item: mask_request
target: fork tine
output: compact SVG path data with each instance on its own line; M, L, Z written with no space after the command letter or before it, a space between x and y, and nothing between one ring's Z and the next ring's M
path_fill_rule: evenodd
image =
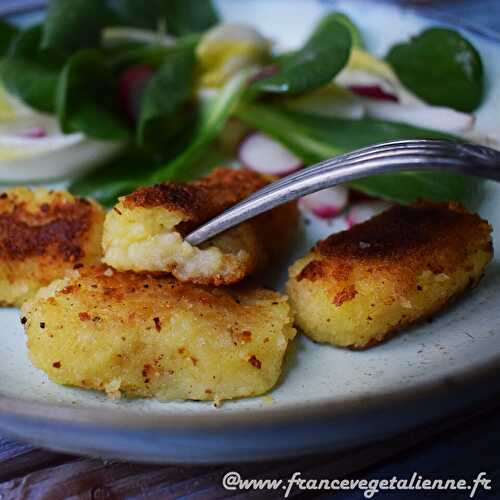
M333 165L331 169L329 164L322 165L322 168L314 171L306 171L303 176L292 180L288 182L280 182L274 183L269 186L258 191L241 203L261 198L265 196L267 197L280 194L285 189L292 189L301 182L307 181L311 179L320 179L323 174L329 174L338 169L339 173L346 168L355 168L360 165L363 166L372 161L388 161L392 159L400 161L412 161L416 159L421 162L429 161L437 157L435 151L425 151L407 150L403 152L384 152L371 156L373 157L350 160L337 165ZM462 162L464 161L455 155L446 155L440 150L439 158L445 159L450 158ZM311 193L303 193L305 195Z
M468 174L500 181L500 161L497 153L490 155L484 154L484 146L481 155L464 147L459 148L459 143L452 141L417 140L415 141L394 141L354 152L327 160L264 188L202 226L187 236L186 241L196 245L240 223L275 207L316 191L369 176L398 171L425 170L446 170L464 174Z
M450 147L450 144L439 144L410 146L402 144L395 147L391 146L380 145L376 147L366 148L357 152L357 154L348 154L333 158L324 162L322 162L312 167L307 167L293 174L287 176L282 179L268 185L248 197L247 199L253 199L269 191L273 191L279 187L292 184L300 179L319 172L325 168L329 169L333 168L338 164L343 164L347 161L351 162L364 160L373 159L384 153L389 152L390 155L398 151L407 151L427 153L436 152L449 153L455 151L455 147Z
M455 144L450 142L437 142L429 145L420 141L415 140L413 141L396 141L372 146L353 152L337 156L325 162L322 162L312 167L307 167L295 173L289 175L275 182L252 194L248 199L252 199L268 191L273 190L279 186L289 184L305 176L309 176L314 171L318 171L324 168L331 168L335 165L356 159L369 159L387 150L394 151L411 149L415 150L443 152L450 152L456 150Z

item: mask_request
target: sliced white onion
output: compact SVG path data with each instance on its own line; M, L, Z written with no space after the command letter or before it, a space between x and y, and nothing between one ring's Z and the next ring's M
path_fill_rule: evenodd
M80 133L74 133L66 135L61 134L35 139L19 135L5 134L0 134L0 165L4 157L8 159L13 158L19 159L28 158L42 153L55 151L69 147L84 141L84 135Z
M474 115L456 111L450 108L433 106L424 104L408 105L404 105L394 102L376 100L364 98L360 98L366 110L368 116L379 119L409 124L414 126L427 128L450 133L463 133L471 130L475 124L475 119Z
M240 145L238 153L239 159L244 166L249 169L266 175L283 176L291 173L297 170L303 166L302 160L296 156L280 143L268 136L259 132L248 135Z
M346 221L349 228L366 221L388 209L392 205L387 202L378 200L376 201L372 201L362 202L355 204L351 206L347 213L346 217Z
M173 37L160 32L126 27L110 27L103 30L101 36L103 45L107 47L112 47L119 44L129 42L148 43L170 47L175 44L176 39Z
M305 210L310 212L320 218L328 219L336 216L343 211L347 205L349 197L349 190L343 186L336 186L302 197L299 202L301 206Z
M123 144L114 142L90 140L81 134L72 134L67 136L34 139L24 138L0 137L0 182L16 182L51 181L74 176L82 173L109 159L122 148Z
M115 154L124 147L124 143L91 140L81 133L63 134L55 117L51 115L38 112L30 108L15 97L10 95L0 85L0 183L35 182L48 181L70 177L91 169L98 164L105 161Z

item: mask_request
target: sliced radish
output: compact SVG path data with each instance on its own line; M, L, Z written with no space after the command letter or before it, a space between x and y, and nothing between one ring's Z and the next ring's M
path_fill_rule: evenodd
M42 127L32 127L32 128L22 131L18 134L20 137L32 139L38 139L47 137L47 131Z
M319 191L303 197L300 200L300 205L306 210L321 218L331 218L337 216L347 205L349 197L349 190L343 186L337 186L320 191Z
M154 72L152 68L146 65L134 65L125 70L119 77L119 99L122 108L129 120L134 124L140 113L142 95Z
M362 101L368 116L379 119L410 124L414 126L427 128L445 132L458 133L470 131L474 127L475 121L474 115L457 111L450 108L433 106L424 104L410 105L402 105L398 103L383 101L379 101L363 98Z
M349 87L350 91L359 96L377 100L390 101L398 101L397 96L388 92L378 85L353 85Z
M346 216L346 221L349 228L366 221L388 209L391 205L387 202L379 200L380 201L374 201L358 203L352 206L349 210Z
M354 87L379 87L381 91L387 94L396 96L398 101L403 104L414 105L424 102L403 86L395 74L390 74L382 76L380 74L376 74L361 70L354 70L346 68L335 78L335 83L347 89Z
M239 147L238 156L242 164L249 169L264 174L278 176L284 176L297 170L303 166L302 160L296 156L281 144L270 137L261 133L257 132L249 135L243 140Z
M256 73L250 77L249 83L254 83L271 77L272 76L276 75L279 71L279 67L276 65L268 65L256 71Z

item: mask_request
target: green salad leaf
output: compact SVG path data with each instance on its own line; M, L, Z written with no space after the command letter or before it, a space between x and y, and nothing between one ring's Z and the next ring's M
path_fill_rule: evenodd
M224 126L228 118L242 98L247 87L248 75L247 71L242 71L234 77L220 90L216 96L201 104L198 120L193 136L189 145L182 153L170 162L155 172L152 179L153 183L171 179L184 180L191 180L200 174L200 165L197 161L207 148L215 139Z
M18 29L13 26L5 21L0 19L0 57L6 55L9 49L11 43L18 33Z
M112 76L107 67L104 58L100 52L93 50L83 50L78 52L69 59L62 72L58 82L56 98L56 109L61 128L66 133L81 131L93 138L105 140L126 140L129 136L130 132L119 112L116 99L117 94Z
M41 43L41 47L45 49L54 49L66 54L70 54L77 50L98 47L100 43L102 28L115 24L116 20L108 6L106 0L50 0L48 5Z
M70 191L76 195L91 197L108 206L114 205L118 197L128 193L140 186L149 185L171 179L182 180L190 180L207 173L216 165L227 159L225 154L216 148L212 147L212 143L223 127L228 117L242 97L247 86L248 74L244 72L236 76L223 87L216 96L202 105L194 131L188 138L179 137L179 143L171 144L171 150L165 153L167 157L160 160L157 155L150 154L142 148L132 145L120 155L97 170L88 174L74 182L70 187ZM166 165L161 163L167 161Z
M451 138L445 134L431 130L421 129L403 124L365 118L358 120L325 117L317 115L286 111L275 106L248 103L237 107L236 116L249 125L266 133L282 143L310 164L375 143L391 140L414 138ZM478 184L475 180L451 173L417 171L380 175L353 182L354 187L370 195L401 203L409 203L421 198L443 201L452 200L466 202L476 196Z
M189 49L194 50L199 42L199 35L186 35L186 36L178 38L174 44L170 46L166 46L153 43L140 43L134 42L121 44L117 47L107 48L105 51L107 62L115 73L130 66L138 64L144 64L153 68L158 69L162 66L171 53L184 49Z
M184 46L179 49L171 51L166 55L162 65L150 80L143 94L137 134L138 144L144 146L150 144L161 144L167 142L180 131L180 125L186 117L186 106L192 95L195 59L194 47Z
M122 22L126 25L156 30L163 27L172 35L180 36L192 33L200 33L210 28L219 22L218 14L211 0L116 0L116 9Z
M161 26L161 22L165 22L166 12L168 0L115 0L114 6L121 25L128 26L154 30L158 30Z
M43 54L42 53L39 48L43 31L43 26L39 24L30 27L22 31L19 31L12 39L6 54L9 57L32 59L36 59Z
M329 83L346 65L350 56L352 41L350 30L346 27L344 22L339 22L337 14L331 14L322 19L309 39L301 49L284 55L277 58L271 67L263 70L262 74L271 74L271 76L256 81L251 88L253 92L263 91L262 92L295 94L309 91Z
M331 19L336 21L344 25L349 31L351 35L353 47L364 49L365 45L362 35L360 31L349 16L341 12L335 12L330 15Z
M28 105L40 111L51 113L55 111L55 97L59 73L43 65L25 59L7 58L0 61L0 78L6 88L12 95L16 96Z
M0 63L0 78L8 91L19 98L28 105L40 111L51 113L55 112L55 98L59 75L62 67L61 60L49 51L44 51L39 48L42 35L42 28L39 24L18 33L11 42L7 55Z
M96 200L105 206L109 207L114 205L120 196L130 193L139 186L148 184L148 180L152 174L158 163L154 156L151 155L131 144L119 154L98 168L86 174L73 182L69 187L69 191L77 196L88 197Z
M421 98L430 104L449 107L466 112L472 112L479 106L482 100L484 91L483 78L483 65L480 55L473 45L457 32L453 30L442 28L434 28L424 31L407 42L398 44L391 48L386 58L392 66L403 84Z
M219 17L215 8L211 0L166 0L167 4L166 19L168 32L176 36L186 35L192 33L201 33L216 25L219 21Z

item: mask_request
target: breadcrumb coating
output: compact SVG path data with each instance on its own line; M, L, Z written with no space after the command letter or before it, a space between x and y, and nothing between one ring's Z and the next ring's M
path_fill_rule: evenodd
M167 183L139 189L130 195L122 198L106 218L103 242L105 263L119 270L132 270L136 272L170 272L179 280L200 284L225 285L238 282L248 275L262 269L268 264L288 251L297 225L298 213L296 203L290 203L229 230L199 247L193 247L182 238L194 229L266 185L270 179L254 172L220 167L203 179L190 183Z
M478 216L467 212L458 204L421 203L410 207L396 206L376 217L347 231L335 234L317 244L310 254L298 260L290 269L290 278L287 287L298 327L314 340L354 348L363 348L377 344L393 333L421 319L438 312L459 295L478 282L493 254L490 225Z
M28 338L29 355L34 365L46 372L50 379L57 383L104 391L110 396L153 397L163 400L184 399L218 401L263 394L275 385L281 373L282 363L288 344L296 336L287 298L275 292L251 286L230 288L222 287L206 287L180 282L170 276L141 275L131 272L120 272L104 266L81 269L39 291L35 298L24 305L21 314Z
M76 198L65 192L55 192L40 188L33 190L21 187L7 190L0 195L0 305L20 305L41 287L47 285L55 279L63 277L66 271L78 265L98 263L102 255L101 244L104 216L103 210L97 203L80 198Z

